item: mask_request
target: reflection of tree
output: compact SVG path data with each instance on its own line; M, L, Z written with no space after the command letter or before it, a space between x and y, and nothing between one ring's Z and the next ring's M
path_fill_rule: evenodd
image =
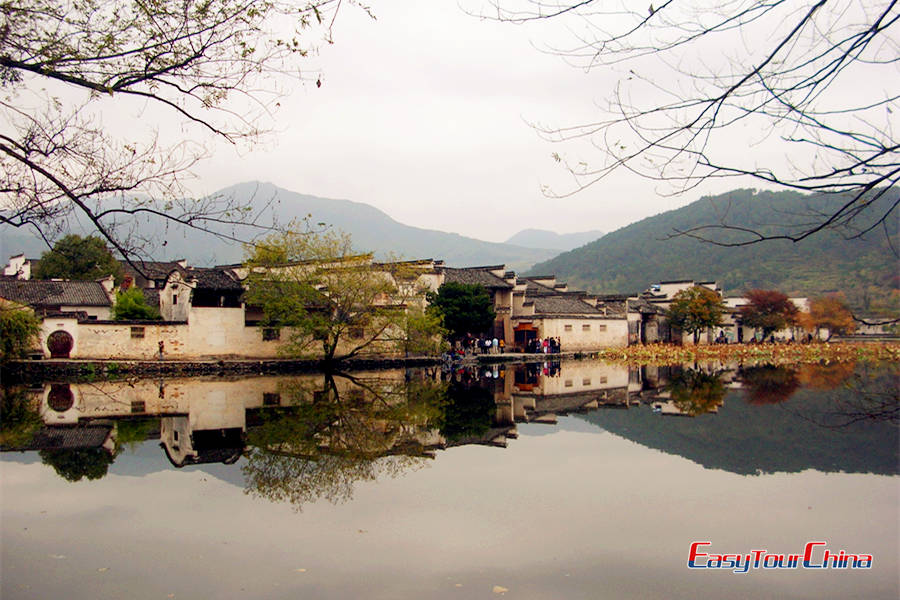
M820 398L818 405L819 410L814 414L799 415L821 426L834 429L847 427L853 424L869 422L884 422L896 425L900 423L900 366L896 363L888 363L873 365L862 363L844 381L844 385L839 389L831 388L825 396Z
M0 391L0 447L7 448L15 448L27 446L32 440L35 434L41 427L42 421L37 408L34 403L29 401L24 390L20 388L3 387Z
M133 451L136 447L147 439L153 431L158 431L160 427L160 423L159 419L124 419L116 421L116 453L119 453L126 445Z
M721 378L721 372L708 372L689 368L680 371L672 376L667 387L674 405L683 413L692 416L697 416L714 410L722 404L726 389L725 385Z
M496 408L492 392L476 385L466 386L457 382L453 382L447 391L448 401L445 407L441 433L451 442L467 438L479 437L490 429L494 413Z
M295 385L284 389L282 395L291 398L291 406L267 414L263 424L248 432L249 451L244 469L248 493L276 501L287 501L299 509L303 504L321 499L334 503L350 500L357 482L397 476L421 465L428 454L428 433L440 421L444 395L444 385L424 378L408 382L374 377L326 376L321 391Z
M777 404L785 401L797 391L800 385L796 370L783 366L764 365L760 366L748 367L742 370L740 378L746 394L747 403L758 405L765 404Z
M797 375L799 382L806 387L823 390L832 390L837 388L843 384L853 375L856 368L856 361L849 361L847 362L831 362L827 364L802 364L798 366Z
M109 465L113 462L114 456L101 447L95 448L65 449L55 450L46 449L39 452L43 463L52 466L60 476L69 481L76 482L84 478L95 480L104 477L107 473Z

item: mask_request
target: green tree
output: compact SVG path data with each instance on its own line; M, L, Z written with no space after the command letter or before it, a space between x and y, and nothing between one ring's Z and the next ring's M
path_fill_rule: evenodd
M113 307L114 320L157 320L161 318L158 309L147 304L143 293L139 288L133 287L117 292L115 305Z
M769 290L755 289L745 293L748 304L740 307L740 312L743 325L762 330L763 338L768 338L771 333L785 328L796 323L799 311L787 295L776 290Z
M327 41L341 0L288 2L281 0L158 0L142 2L32 0L3 3L0 42L0 81L4 94L0 110L5 127L0 140L0 224L35 228L49 240L73 217L88 223L125 259L138 258L153 240L143 240L138 231L121 227L123 217L152 215L204 231L218 224L246 223L250 219L230 198L191 198L182 186L183 174L208 153L212 140L251 143L266 128L276 100L285 90L292 73L300 73L298 62L315 46L305 39L307 29L318 28ZM134 116L126 127L104 116L109 107L130 111Z
M36 346L41 330L41 321L30 308L24 307L10 303L0 301L0 362L24 357Z
M452 282L448 282L441 285L437 292L430 292L427 297L431 308L440 312L443 318L444 325L449 331L452 339L459 339L470 333L479 334L489 331L493 324L496 316L489 293L483 286L476 284L467 284Z
M448 332L443 326L443 316L437 311L415 305L408 308L405 315L406 319L404 330L403 344L406 355L415 354L438 355L446 350L448 346L445 339Z
M675 294L667 312L669 321L673 325L686 332L693 334L694 345L699 342L700 333L709 328L722 324L725 307L719 294L712 290L703 286L693 286Z
M34 277L40 279L97 280L112 274L115 278L116 283L120 283L123 276L122 266L115 258L100 237L94 236L82 237L75 234L69 234L58 240L50 251L43 253L34 271Z
M351 358L364 351L394 352L403 348L403 344L424 334L407 328L423 325L434 326L433 320L407 319L407 310L424 301L424 290L417 285L418 272L410 264L394 263L373 264L371 254L354 253L349 235L332 231L320 232L300 231L295 223L292 231L271 235L251 248L245 263L247 270L245 302L249 305L261 308L264 316L259 325L264 328L281 328L284 335L283 352L294 355L302 355L319 345L325 363Z

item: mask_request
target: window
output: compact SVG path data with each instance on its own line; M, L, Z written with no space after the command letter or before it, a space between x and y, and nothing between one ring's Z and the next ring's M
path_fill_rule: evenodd
M263 341L271 341L280 339L280 329L276 328L263 328L262 333L262 337Z
M589 378L583 378L582 384L583 386L587 386L591 384L591 379Z
M348 332L350 337L354 339L361 339L364 335L364 328L358 325L354 325L350 327Z
M603 384L607 383L608 379L606 376L601 376L600 379L600 383Z
M605 324L598 324L597 328L599 332L605 332L607 329L607 325Z
M571 324L567 324L564 326L564 330L568 332L572 331L573 330L573 326Z
M571 380L565 380L565 387L572 387L573 385L573 381Z
M145 403L144 401L131 401L131 413L142 413L146 412Z
M591 329L591 325L589 324L583 324L582 327L582 331L590 331Z
M177 294L173 294L172 297L172 301L173 305L177 305L178 303L178 296Z
M280 403L281 397L279 393L263 392L263 406L278 406Z
M130 327L131 334L131 338L141 339L145 337L145 327Z

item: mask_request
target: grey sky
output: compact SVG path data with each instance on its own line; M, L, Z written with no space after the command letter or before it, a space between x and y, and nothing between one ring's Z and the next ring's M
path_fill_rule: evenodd
M714 179L676 197L670 184L649 181L623 169L584 191L563 199L548 199L541 186L561 193L573 189L572 177L551 156L556 151L570 163L603 161L604 153L584 139L557 145L541 138L529 123L558 127L596 121L618 82L628 77L632 67L640 71L640 81L627 101L649 107L670 100L662 89L679 90L679 99L701 93L693 89L759 60L786 32L771 29L771 19L741 29L741 38L716 37L691 46L686 64L663 64L655 53L636 63L593 69L588 73L538 49L551 44L568 45L584 21L541 21L521 26L478 19L465 13L455 1L408 2L381 0L373 4L377 20L352 7L342 7L334 28L334 45L325 45L309 65L323 72L321 89L309 81L282 99L275 121L276 134L254 149L221 148L197 170L201 194L244 180L264 180L297 192L370 203L403 223L454 232L498 242L529 226L566 232L594 229L610 231L655 214L683 206L701 196L761 184L750 180ZM774 130L770 118L748 118L711 134L716 157L752 169L764 166L786 171L811 172L819 159L808 145L780 141L780 135L803 137L807 133L790 130L790 120ZM854 65L853 75L828 88L829 110L857 105L865 99L889 97L892 85L882 66ZM820 24L836 37L861 18L860 8L826 12ZM896 114L879 106L879 115L866 114L864 128L891 137ZM788 27L802 7L786 4L782 27ZM708 78L670 79L681 68ZM615 17L596 17L591 24L608 26ZM842 125L854 130L862 125L850 115ZM807 58L802 42L792 59ZM477 10L480 0L463 1L464 5ZM889 44L874 52L890 56ZM900 65L886 65L900 77Z
M693 201L705 192L729 190L736 184L722 183L675 198L660 196L652 182L624 173L566 200L547 199L540 186L566 190L571 179L550 156L555 150L577 156L577 146L564 148L541 139L527 122L561 125L596 117L594 102L600 102L615 79L584 73L533 47L547 39L549 24L526 27L483 21L466 14L453 2L404 2L384 0L373 5L378 20L371 20L362 11L343 8L335 26L335 44L323 47L313 63L324 71L321 89L308 82L282 101L276 120L277 134L251 151L222 148L196 171L202 182L201 192L210 192L239 181L260 179L298 192L370 203L406 224L455 232L500 242L522 228L535 227L565 232L595 229L610 231L637 220ZM582 143L587 159L596 151Z

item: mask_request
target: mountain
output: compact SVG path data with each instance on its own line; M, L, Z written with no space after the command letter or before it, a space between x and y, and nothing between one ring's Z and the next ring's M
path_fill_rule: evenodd
M795 473L810 469L826 472L871 473L894 476L900 473L898 454L900 432L893 421L879 414L877 396L869 396L860 390L896 390L896 369L873 372L834 390L802 388L782 403L758 405L748 402L746 392L739 390L730 391L716 414L706 414L693 418L655 414L645 405L628 410L600 410L573 417L592 423L606 431L644 446L685 458L710 469L720 469L743 476L780 472Z
M547 248L562 251L572 250L602 237L604 233L598 230L592 230L583 232L564 234L559 234L551 231L539 229L524 229L511 237L504 243L533 248Z
M373 251L382 258L392 255L407 259L426 258L442 259L450 266L472 266L504 263L512 270L522 271L536 262L555 256L557 251L483 241L455 234L403 225L373 206L364 203L324 198L301 194L280 188L268 183L247 182L218 191L214 196L233 199L236 205L249 207L248 214L258 215L259 224L286 223L309 216L311 224L323 223L351 234L356 249L363 251ZM158 220L140 221L138 226L142 236L159 239L155 255L146 257L152 260L186 258L191 265L201 266L236 263L242 261L243 251L241 245L216 236ZM46 248L37 237L21 230L1 228L3 258L24 251L28 257L38 257ZM255 231L237 226L219 230L240 239L250 239ZM90 233L89 229L73 227L71 232L83 235ZM126 229L133 224L125 223L121 226Z
M602 293L632 293L646 289L650 283L678 279L716 280L727 294L737 294L750 288L774 288L793 295L809 296L841 289L858 308L871 310L887 300L900 284L894 248L899 248L898 219L890 217L881 225L857 239L847 239L844 232L825 230L796 243L784 240L774 240L738 247L722 247L683 236L672 237L675 232L700 225L720 223L726 216L728 222L766 233L785 227L800 226L812 212L828 212L842 205L847 199L839 196L745 190L738 190L718 196L703 198L685 207L648 218L607 234L598 240L534 266L531 273L552 273L572 286ZM892 192L883 196L871 214L884 215L898 194ZM865 214L854 225L863 226Z

